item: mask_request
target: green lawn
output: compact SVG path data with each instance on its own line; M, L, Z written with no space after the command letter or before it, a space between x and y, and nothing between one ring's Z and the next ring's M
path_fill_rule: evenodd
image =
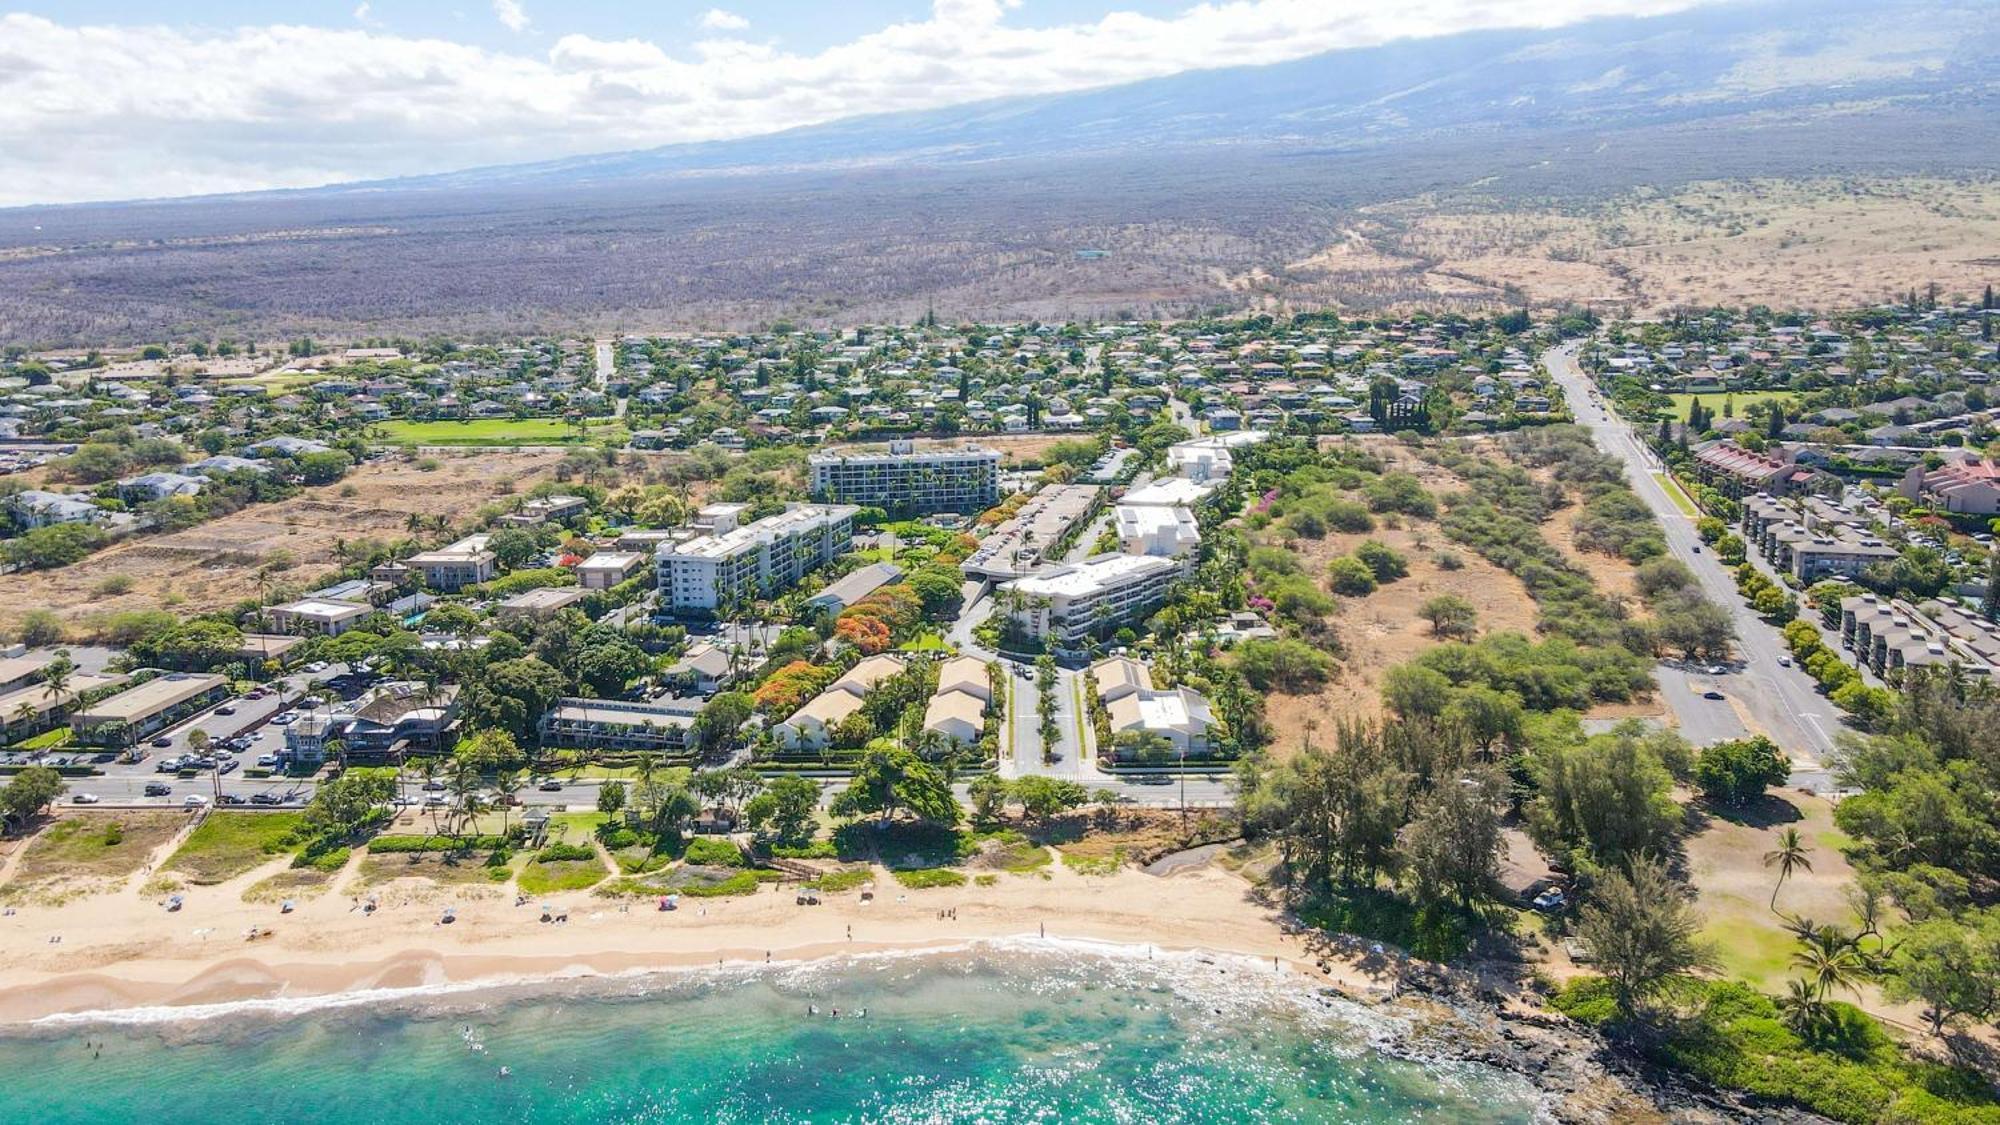
M396 420L377 424L374 428L381 432L380 442L387 444L452 445L568 444L577 442L576 431L563 420L550 418L453 420L419 422ZM592 442L610 440L621 444L630 436L625 427L606 420L592 425L585 440Z
M292 812L215 811L194 830L167 862L164 869L184 875L195 885L217 884L257 867L270 858L294 850L285 842L300 822L303 814Z
M1653 473L1673 502L1689 519L1699 519L1699 513L1692 500L1670 474Z
M1684 420L1692 403L1699 399L1720 418L1726 401L1733 401L1736 414L1740 416L1745 408L1754 403L1773 400L1794 401L1799 397L1799 392L1784 390L1760 390L1728 392L1678 393L1670 395L1672 416L1676 420Z
M899 646L899 650L912 652L929 651L945 651L949 647L942 637L937 632L927 631Z
M1790 934L1771 925L1738 917L1711 918L1702 931L1702 937L1713 945L1723 976L1743 980L1757 987L1774 990L1783 988L1783 981L1790 970L1790 956L1799 947Z
M594 857L588 860L530 861L522 867L517 877L517 885L522 894L539 895L587 889L596 885L608 876L602 863Z

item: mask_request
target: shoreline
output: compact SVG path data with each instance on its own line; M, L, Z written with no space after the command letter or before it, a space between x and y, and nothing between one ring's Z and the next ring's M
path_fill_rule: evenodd
M183 890L184 908L173 914L132 888L51 906L21 905L0 920L0 941L17 954L0 966L0 1027L17 1028L91 1013L109 1021L122 1012L260 1003L339 1002L331 998L487 987L518 982L825 960L846 955L915 954L992 943L1042 940L1235 957L1281 966L1306 982L1366 1003L1389 990L1386 976L1328 958L1237 876L1207 866L1160 877L1129 869L1103 877L1057 868L1042 876L1008 876L995 885L906 891L885 877L872 903L853 892L822 896L821 905L803 906L775 889L735 898L683 899L677 912L656 912L651 900L620 902L578 893L538 897L520 905L489 886L438 887L394 880L371 889L381 908L366 914L355 900L327 894L282 915L276 905L241 902L239 881ZM569 917L566 923L539 923L544 904ZM252 927L273 931L269 937L244 941ZM438 924L447 906L457 913L453 925Z

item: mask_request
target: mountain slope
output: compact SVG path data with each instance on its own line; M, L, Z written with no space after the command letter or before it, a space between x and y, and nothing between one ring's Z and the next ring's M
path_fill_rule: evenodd
M1661 18L1599 20L1552 31L1478 32L1326 54L1284 64L1196 71L1113 88L856 119L761 137L475 170L366 185L433 189L547 183L586 183L703 172L939 164L1183 146L1376 146L1458 135L1666 124L1754 112L1794 112L1831 104L1992 92L2000 81L2000 24L1982 4L1790 0L1709 8Z

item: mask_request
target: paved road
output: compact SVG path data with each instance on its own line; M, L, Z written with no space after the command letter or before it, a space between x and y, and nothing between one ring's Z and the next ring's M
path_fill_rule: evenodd
M1833 786L1825 764L1834 750L1834 736L1843 726L1838 712L1803 671L1778 663L1788 652L1778 632L1755 615L1738 595L1732 575L1708 552L1697 552L1700 542L1693 523L1671 499L1660 474L1661 466L1646 445L1595 396L1594 388L1575 361L1580 345L1573 343L1544 353L1544 363L1566 396L1577 422L1590 431L1599 447L1623 460L1634 488L1662 524L1671 553L1691 569L1708 597L1730 613L1736 628L1738 661L1726 675L1711 677L1752 725L1778 742L1794 762L1793 784L1824 792ZM1689 691L1666 691L1667 700L1691 739L1701 742L1695 731L1709 727L1711 717L1698 705L1712 703Z
M615 371L614 345L611 340L603 339L595 341L595 367L594 378L598 390L608 392L608 384ZM628 398L622 395L615 398L613 420L622 419L626 413L629 403Z

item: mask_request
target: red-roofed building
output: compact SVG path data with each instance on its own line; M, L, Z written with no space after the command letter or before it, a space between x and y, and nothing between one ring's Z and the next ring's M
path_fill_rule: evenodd
M1951 460L1933 471L1920 464L1911 468L1905 476L1899 490L1906 498L1949 512L1987 515L2000 514L2000 463L1967 454L1957 460Z
M1735 499L1757 492L1781 494L1801 486L1812 478L1811 470L1797 464L1750 451L1727 441L1716 441L1697 446L1693 451L1697 472L1702 481Z

